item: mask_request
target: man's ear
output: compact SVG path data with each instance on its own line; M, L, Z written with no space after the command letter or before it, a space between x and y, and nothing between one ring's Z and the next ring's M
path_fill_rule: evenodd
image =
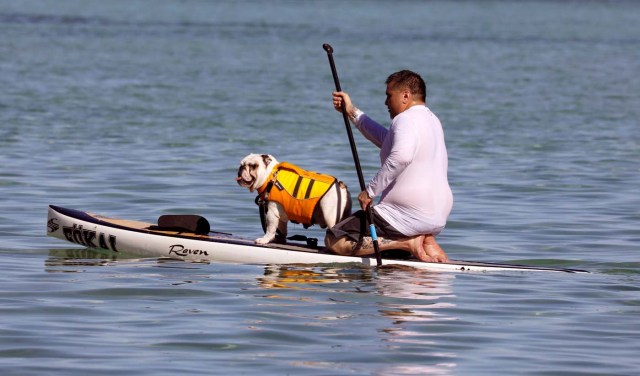
M407 88L403 90L402 95L403 102L404 104L412 102L413 98L411 91Z

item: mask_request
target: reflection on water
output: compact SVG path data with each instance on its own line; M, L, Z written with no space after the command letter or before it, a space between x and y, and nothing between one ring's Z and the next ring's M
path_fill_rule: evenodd
M120 257L119 253L109 252L110 253L96 251L91 249L51 249L49 252L49 258L45 260L45 271L50 272L77 272L81 271L76 268L80 266L107 266L118 260Z
M381 269L377 276L377 280L380 294L397 298L414 299L437 299L445 296L453 298L451 284L455 277L455 273L440 273L409 267L394 265L393 266Z
M186 269L193 269L192 265L197 263L187 263L173 259L167 258L141 258L137 255L100 249L92 249L86 248L84 249L49 249L49 257L45 261L45 271L50 272L82 272L83 270L78 269L79 266L110 266L119 263L125 262L129 265L133 263L147 263L152 260L157 266Z
M391 325L381 329L387 336L384 341L397 348L411 349L426 358L434 358L438 360L431 364L427 361L420 365L413 364L409 365L400 363L388 366L380 373L388 375L414 375L418 374L441 375L451 374L456 365L457 354L450 350L445 350L443 345L438 342L441 333L439 329L433 333L431 328L442 325L443 322L457 320L451 314L455 299L452 286L456 274L448 273L435 273L412 268L396 268L388 270L381 270L376 280L377 292L382 296L396 298L391 301L381 302L380 315L391 320Z
M373 323L366 323L376 326L376 332L382 336L378 339L391 351L402 351L405 356L413 355L425 358L424 365L406 364L399 360L392 365L386 365L376 373L383 375L426 374L444 375L450 374L455 367L456 352L446 348L438 342L443 330L431 330L435 327L456 320L451 314L455 299L452 285L456 274L448 273L435 273L408 267L389 266L377 269L341 265L328 267L296 266L266 266L264 276L257 278L259 285L266 289L293 291L305 290L305 294L297 296L296 300L303 300L314 304L323 303L309 298L308 291L342 292L338 299L330 295L330 301L336 305L333 316L316 316L317 319L330 320L360 321L361 319L352 315L342 315L340 307L344 304L358 304L365 312L367 303L375 311ZM273 293L263 297L274 299L288 299L286 294ZM353 297L348 294L358 293L358 297Z
M345 283L356 280L363 281L370 281L372 278L372 274L367 272L369 268L362 268L355 264L350 269L348 264L339 264L335 266L317 266L295 265L289 265L270 265L265 267L264 277L257 278L260 286L267 288L282 288L300 290L305 290L314 289L325 284Z
M366 267L356 264L341 264L330 266L289 265L270 265L265 267L264 276L258 278L259 285L266 288L311 289L318 285L341 283L349 283L357 281L374 283L375 288L374 292L383 296L404 299L436 300L442 297L453 297L451 286L452 281L456 275L452 273L437 273L400 265L390 265L377 269ZM359 289L358 292L365 292Z

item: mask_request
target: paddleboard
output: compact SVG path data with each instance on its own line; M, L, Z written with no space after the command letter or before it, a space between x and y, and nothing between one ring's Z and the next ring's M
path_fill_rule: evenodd
M365 257L343 256L330 253L324 247L297 243L257 245L253 240L227 233L212 231L198 234L177 229L165 229L156 224L132 220L113 218L79 210L50 205L48 209L47 235L89 248L113 252L120 252L152 258L167 258L193 262L221 262L268 265L277 264L327 264L356 263L376 267L376 257ZM500 272L504 271L586 273L584 270L508 264L452 260L447 263L422 262L414 259L383 258L383 265L400 265L435 271L452 272Z

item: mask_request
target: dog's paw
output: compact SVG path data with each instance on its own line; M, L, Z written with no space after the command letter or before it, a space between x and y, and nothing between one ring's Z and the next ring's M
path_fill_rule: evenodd
M271 240L270 238L265 236L266 237L263 237L255 239L255 243L261 245L268 244Z

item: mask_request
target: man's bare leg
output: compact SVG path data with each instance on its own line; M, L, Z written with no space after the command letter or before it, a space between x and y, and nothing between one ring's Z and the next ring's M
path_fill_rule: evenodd
M421 261L434 262L447 262L448 258L444 252L435 241L434 235L419 235L417 236L401 240L392 240L379 238L379 248L381 251L395 249L408 251L416 258ZM372 241L370 237L364 237L362 245L359 249L354 249L358 243L346 237L342 237L337 239L331 234L327 234L325 238L325 244L327 248L336 253L341 255L358 256L369 256L375 253Z

